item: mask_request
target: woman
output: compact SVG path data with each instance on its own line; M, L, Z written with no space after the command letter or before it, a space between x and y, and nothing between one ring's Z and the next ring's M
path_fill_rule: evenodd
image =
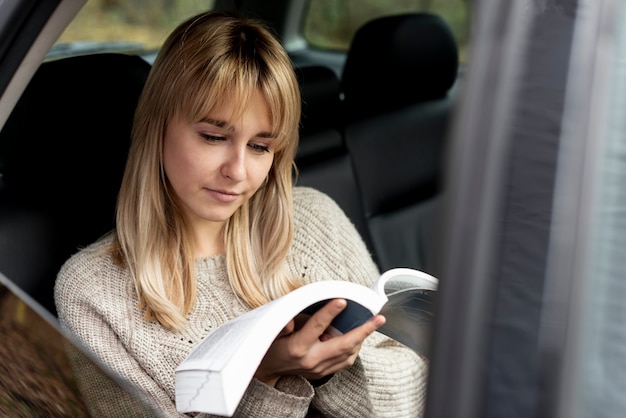
M118 200L115 231L68 259L58 276L54 293L60 320L107 365L145 392L167 416L175 416L174 370L201 338L224 322L313 280L342 279L369 285L379 274L355 228L332 200L316 190L293 187L292 178L300 115L299 89L290 60L279 42L258 22L219 12L207 12L185 21L167 39L148 78L135 115L132 143ZM421 412L426 369L425 359L379 334L371 335L385 320L380 314L346 335L329 339L324 331L346 302L334 299L297 330L292 320L272 345L240 403L235 416L301 417L308 416L362 417L373 416L418 416ZM90 396L93 406L115 401L103 387L92 388Z

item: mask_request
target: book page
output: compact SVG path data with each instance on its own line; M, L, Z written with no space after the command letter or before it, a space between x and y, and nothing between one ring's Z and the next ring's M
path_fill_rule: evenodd
M387 320L385 324L378 329L378 331L406 345L422 355L428 357L429 353L431 338L431 333L434 319L433 314L434 306L434 298L436 295L436 290L407 288L391 294L387 303L381 310L381 314L385 316Z
M230 321L228 327L217 327L210 335L212 342L211 344L198 344L186 359L190 362L197 360L201 360L204 368L215 370L220 370L233 354L234 350L225 350L221 348L228 345L235 347L243 343L246 337L246 330L257 325L262 319L261 311L258 311L256 315L243 315Z
M433 318L434 300L438 286L438 279L424 272L408 268L396 268L386 271L372 286L379 292L384 292L387 296L388 300L380 313L386 317L386 323L377 330L384 334L411 348L422 355L428 357L430 347Z
M272 338L255 337L258 343L246 349L251 352L265 352L275 337L288 322L307 307L321 301L325 301L336 298L342 298L359 301L358 305L354 303L340 319L344 321L343 330L346 322L359 322L363 316L363 312L367 312L370 316L380 310L385 300L369 288L355 283L344 281L320 281L303 286L284 296L246 313L227 322L210 333L192 350L184 362L179 366L178 370L197 368L208 370L221 370L223 367L252 334L259 332ZM350 313L358 313L359 317L355 319L348 317Z
M408 268L393 268L383 273L377 281L372 284L372 288L379 293L387 294L388 295L398 290L409 288L419 288L436 290L438 286L438 279L431 275L419 270Z

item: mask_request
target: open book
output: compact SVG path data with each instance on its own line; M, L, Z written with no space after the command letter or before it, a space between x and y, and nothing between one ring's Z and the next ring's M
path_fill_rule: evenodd
M202 412L227 416L232 416L266 352L276 337L288 322L299 315L310 315L330 299L342 298L347 300L348 305L334 320L329 331L344 333L362 324L374 315L380 313L386 316L387 322L377 330L427 356L433 312L433 301L438 283L437 279L423 272L407 268L395 268L385 272L369 287L351 282L334 280L315 282L301 287L286 295L227 322L213 331L196 346L179 366L175 373L176 407L179 412Z

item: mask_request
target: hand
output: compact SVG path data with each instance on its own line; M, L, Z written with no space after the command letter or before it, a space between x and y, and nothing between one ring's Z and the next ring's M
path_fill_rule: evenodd
M282 375L301 375L310 380L316 380L339 371L344 368L352 365L356 359L364 339L385 323L385 318L381 315L376 315L360 326L343 335L332 337L326 331L333 319L346 307L347 303L344 299L334 299L321 308L296 330L296 322L292 319L272 344L254 375L260 380L273 387Z

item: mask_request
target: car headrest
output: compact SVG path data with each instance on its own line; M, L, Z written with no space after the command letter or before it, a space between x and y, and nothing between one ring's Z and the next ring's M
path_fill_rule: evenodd
M300 139L297 157L299 164L310 158L315 158L344 149L342 134L341 108L339 78L335 72L327 67L317 65L301 66L295 69L300 84L302 99L302 115L300 123Z
M387 111L417 102L435 99L445 96L456 80L458 68L458 48L453 34L448 24L439 16L427 13L411 13L383 17L372 20L363 25L356 33L349 48L342 76L341 85L349 113L353 116L367 116Z
M14 201L61 215L64 220L74 220L79 228L82 220L90 219L90 224L107 223L111 225L114 218L114 205L121 180L129 146L135 107L151 66L138 56L108 53L80 56L46 62L40 66L0 133L0 141L6 142L8 157L4 177L6 191Z

